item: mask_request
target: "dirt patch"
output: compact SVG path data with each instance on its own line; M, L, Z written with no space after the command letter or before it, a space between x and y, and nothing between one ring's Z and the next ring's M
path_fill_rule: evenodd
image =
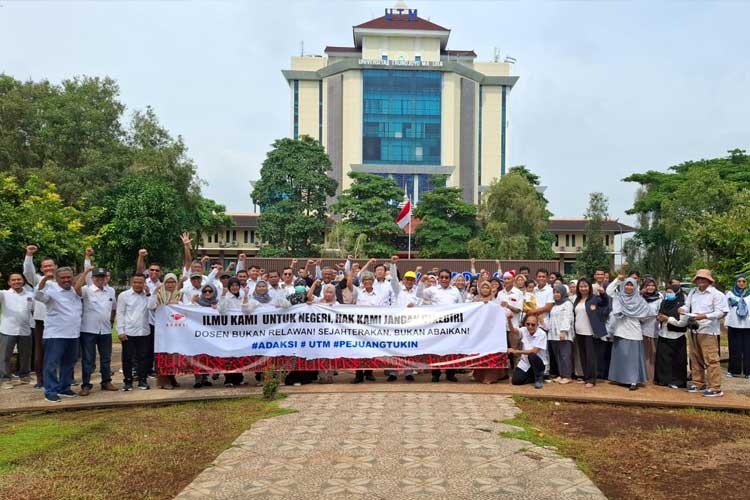
M675 499L696 500L714 497L718 495L730 498L750 498L750 463L747 459L750 454L750 415L705 411L656 409L595 404L556 403L518 398L518 403L528 420L541 431L549 433L560 439L560 451L578 461L608 498L622 500L671 500Z
M40 413L4 417L0 425L0 500L64 499L71 498L104 499L171 499L200 472L240 434L257 420L287 412L273 403L268 403L256 397L227 401L187 403L161 407L136 407L106 410L88 410L51 415Z

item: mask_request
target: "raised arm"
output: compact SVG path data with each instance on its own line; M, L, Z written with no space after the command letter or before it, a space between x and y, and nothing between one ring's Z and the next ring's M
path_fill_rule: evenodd
M236 272L238 273L238 272L243 270L247 270L247 258L246 254L242 253L238 256L238 260L236 268Z
M23 274L27 281L35 288L39 283L41 278L36 272L33 260L33 256L39 248L35 245L30 245L26 247L26 254L23 265Z
M367 270L370 265L376 262L376 259L372 258L370 258L360 269L360 277L362 273Z
M45 275L38 284L37 290L34 295L34 299L38 301L46 303L50 300L50 296L47 293L46 288L47 278Z
M498 277L502 278L503 273L500 261L499 259L496 259L495 262L497 266L497 271Z
M470 266L471 264L470 270L473 276L476 276L477 272L475 267L476 259L472 257L470 260Z
M84 259L84 263L83 267L84 271L92 266L93 268L91 259L94 254L94 249L91 247L87 247L85 251ZM92 284L92 274L85 274L86 282L87 286Z
M316 288L320 283L320 279L316 279L312 285L308 290L307 295L307 302L311 303L314 302L314 298L315 298L314 292Z
M180 237L183 245L183 267L190 272L192 260L191 248L190 247L192 241L188 232L183 232Z
M397 297L401 291L401 287L398 278L397 262L399 257L395 255L391 257L390 269L391 279L391 287L395 297Z
M145 249L141 249L138 251L138 255L136 263L136 273L140 275L144 274L145 270L145 258L148 254L148 251Z
M85 269L85 271L79 275L74 285L74 289L78 296L82 296L82 292L83 286L87 284L89 280L90 275L94 268L90 266Z

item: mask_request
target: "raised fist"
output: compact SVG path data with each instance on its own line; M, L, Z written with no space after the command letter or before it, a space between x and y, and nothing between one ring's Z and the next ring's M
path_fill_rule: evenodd
M91 247L87 247L85 250L85 256L88 257L92 257L94 254L94 249Z
M141 249L138 251L138 255L141 257L145 257L148 255L148 251L145 249Z
M26 248L27 255L32 255L37 252L38 248L36 245L28 245Z
M396 263L399 259L400 258L396 255L393 255L391 258L391 262L394 263Z

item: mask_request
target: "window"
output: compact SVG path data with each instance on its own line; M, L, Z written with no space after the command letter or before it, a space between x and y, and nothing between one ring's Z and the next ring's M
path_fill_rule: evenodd
M570 246L570 235L568 234L566 234L565 239L565 246L568 247Z
M293 107L294 121L293 125L294 127L293 138L297 140L299 133L299 80L294 80L293 82L294 102Z
M415 57L415 61L417 62L421 62L422 59L420 55L416 55Z
M232 233L232 241L236 241L237 239L237 235L236 230L233 230Z
M228 230L226 230L225 237L225 242L231 241L230 240L230 231Z
M441 110L442 72L398 70L372 69L363 71L363 125L362 156L364 164L441 165Z
M388 61L388 55L384 54L381 57L382 61Z
M605 244L608 248L610 244L610 237L607 233L607 235L605 235Z
M247 230L245 230L244 233L244 242L246 245L249 241L249 235Z
M255 233L256 232L252 231L250 233L250 241L251 243L255 243Z
M585 233L583 236L583 245L586 245L587 237Z
M219 239L219 235L218 233L214 233L213 241L214 243L218 243Z
M555 246L559 247L560 246L559 241L559 234L555 234Z
M573 248L574 247L576 246L576 236L574 233L571 238Z

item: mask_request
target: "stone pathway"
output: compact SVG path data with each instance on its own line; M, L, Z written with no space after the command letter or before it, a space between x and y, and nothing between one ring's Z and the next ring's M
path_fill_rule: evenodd
M341 393L329 394L289 395L281 404L298 412L259 422L245 432L178 496L179 500L260 498L287 499L402 499L406 498L453 499L605 499L597 487L577 468L572 460L560 457L552 450L538 447L524 441L499 437L498 432L514 428L498 423L521 412L507 396L483 394L405 393Z

